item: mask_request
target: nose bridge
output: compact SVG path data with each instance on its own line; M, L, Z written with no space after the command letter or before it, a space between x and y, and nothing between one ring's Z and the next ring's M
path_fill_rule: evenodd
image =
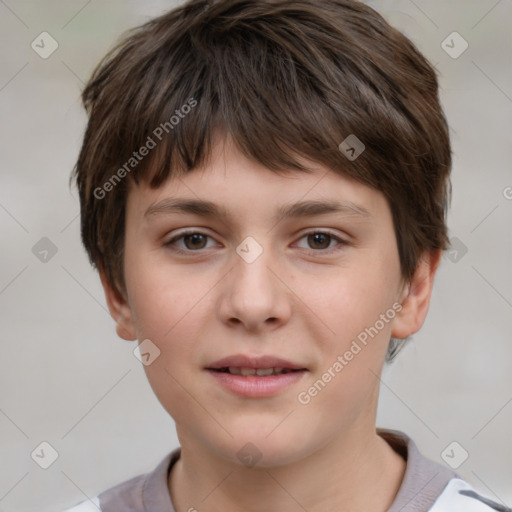
M253 297L252 304L270 300L274 293L274 277L268 268L271 264L271 252L268 248L264 249L253 237L248 237L237 247L234 262L233 283L231 283L233 290L240 298Z
M221 312L224 321L243 323L247 328L255 329L269 321L285 320L289 313L285 291L270 269L274 266L272 252L261 245L252 237L247 237L236 249L236 254L234 255L232 271L228 273L226 285L222 299Z

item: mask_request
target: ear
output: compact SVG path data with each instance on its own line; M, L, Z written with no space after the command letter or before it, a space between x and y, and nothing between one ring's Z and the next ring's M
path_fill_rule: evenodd
M130 307L127 300L113 287L102 270L100 270L100 277L109 310L112 317L116 323L116 331L119 337L125 340L130 341L137 339Z
M435 273L441 260L441 250L434 250L429 252L425 252L420 258L416 270L412 279L404 288L400 302L403 307L394 319L391 336L400 339L404 339L418 331L424 323L429 307Z

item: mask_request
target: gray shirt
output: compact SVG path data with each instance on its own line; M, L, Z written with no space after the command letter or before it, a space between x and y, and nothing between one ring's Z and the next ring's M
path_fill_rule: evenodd
M510 508L496 503L476 493L472 487L455 473L444 466L426 458L420 453L415 444L406 434L395 430L377 429L378 433L407 462L404 477L398 492L388 512L512 512ZM166 456L152 472L137 476L101 493L95 498L70 509L67 512L147 512L175 512L168 489L168 477L173 465L180 458L180 448L177 448Z

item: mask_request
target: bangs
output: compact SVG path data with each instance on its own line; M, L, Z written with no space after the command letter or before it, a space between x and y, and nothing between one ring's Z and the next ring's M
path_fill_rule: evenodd
M121 90L113 109L120 113L116 123L119 154L114 157L109 173L129 161L134 151L146 145L153 146L147 157L135 165L130 175L137 183L142 179L157 188L169 177L184 174L204 165L211 153L213 137L217 134L229 135L243 155L276 172L308 171L298 157L315 161L373 187L382 188L379 177L368 163L376 158L363 153L358 162L349 162L340 152L339 145L348 135L355 134L372 153L386 151L388 160L394 150L389 143L389 130L375 131L375 119L390 125L406 139L411 130L406 117L396 111L400 90L391 90L389 78L377 87L375 72L380 76L379 63L364 55L353 55L353 36L346 34L336 42L328 35L335 27L322 20L315 24L282 19L279 33L275 32L276 19L269 13L257 16L255 4L253 18L234 22L237 16L236 5L220 14L212 12L196 19L194 30L166 32L153 21L131 33L130 76L117 76L118 83L98 80L96 86ZM155 35L150 43L142 38L149 30Z
M207 166L215 141L229 137L239 150L248 158L277 173L308 172L308 160L382 192L391 207L404 279L411 278L422 251L447 247L446 210L449 202L451 155L447 122L439 102L437 77L431 65L407 38L388 24L379 14L361 2L344 0L257 0L192 0L131 31L101 61L81 95L89 120L74 173L80 194L82 239L92 262L104 271L117 289L124 289L123 262L125 210L130 181L146 183L156 189L167 180ZM361 149L354 159L347 156L346 140L357 141Z

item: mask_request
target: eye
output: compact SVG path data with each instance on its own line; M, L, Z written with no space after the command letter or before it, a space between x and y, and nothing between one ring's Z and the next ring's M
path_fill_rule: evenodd
M166 246L177 252L185 253L198 252L215 246L213 239L207 234L197 231L190 231L179 234L164 244ZM332 252L340 249L347 243L339 237L329 232L323 231L315 231L303 235L299 240L298 247L317 253L320 252ZM306 240L307 246L301 245L299 241ZM208 240L212 241L208 246Z
M308 247L301 247L307 249L311 249L315 252L330 252L333 250L339 250L341 246L346 245L345 241L331 233L322 231L316 231L305 234L300 240L305 239ZM337 241L338 247L335 247ZM333 242L334 244L334 249L333 248Z
M171 248L179 252L190 252L199 251L208 248L207 243L208 239L214 240L211 237L203 233L194 231L190 231L176 236L164 244L167 246L171 246Z

